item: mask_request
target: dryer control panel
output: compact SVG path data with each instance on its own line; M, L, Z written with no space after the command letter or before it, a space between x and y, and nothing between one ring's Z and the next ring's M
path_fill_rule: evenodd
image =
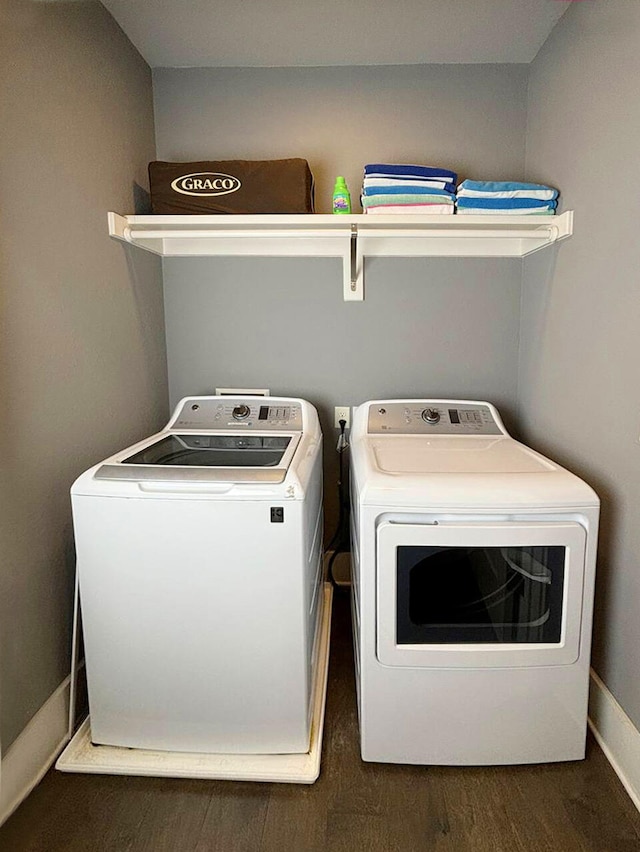
M173 429L219 429L243 431L302 431L302 413L300 404L290 400L280 400L261 397L213 397L211 398L195 398L185 400L180 410L169 425Z
M390 401L370 404L367 430L369 434L472 435L500 435L504 433L496 421L489 406L482 403L468 403L452 401L428 400L416 400L404 402Z

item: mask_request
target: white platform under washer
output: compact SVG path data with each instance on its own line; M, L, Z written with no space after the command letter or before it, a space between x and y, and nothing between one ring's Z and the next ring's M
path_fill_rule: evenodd
M593 490L576 476L508 436L496 409L487 402L428 399L368 401L357 409L351 434L353 571L352 602L362 757L369 761L423 764L478 765L531 763L582 759L585 752L590 649L599 502Z
M318 665L322 618L322 506L321 433L315 408L301 399L265 398L193 397L180 401L166 429L86 471L71 488L93 743L137 749L204 754L301 754L309 752L315 671Z

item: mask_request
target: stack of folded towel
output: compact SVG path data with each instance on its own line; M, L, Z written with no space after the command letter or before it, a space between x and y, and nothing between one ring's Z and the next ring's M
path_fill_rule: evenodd
M543 185L527 183L495 181L479 181L465 180L458 187L456 203L458 214L524 214L529 215L536 214L552 215L556 212L558 191Z
M453 172L445 169L414 165L369 164L365 166L364 173L363 190L361 199L364 212L368 214L453 214L455 207L455 184L458 176Z

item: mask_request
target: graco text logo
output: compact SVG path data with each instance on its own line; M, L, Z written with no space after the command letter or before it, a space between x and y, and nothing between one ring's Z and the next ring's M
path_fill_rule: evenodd
M185 175L176 178L171 184L172 189L179 193L194 196L219 196L232 193L241 188L241 181L237 178L228 174L204 172Z

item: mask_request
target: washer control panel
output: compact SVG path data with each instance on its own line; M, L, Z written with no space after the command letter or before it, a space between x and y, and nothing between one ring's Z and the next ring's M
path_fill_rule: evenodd
M424 400L422 401L398 402L393 401L371 404L369 408L368 434L382 434L497 435L504 434L496 422L489 407L480 403L466 403L450 401Z
M300 404L292 401L280 401L262 397L252 398L216 397L187 399L170 425L171 429L233 429L239 431L302 431L302 413Z

